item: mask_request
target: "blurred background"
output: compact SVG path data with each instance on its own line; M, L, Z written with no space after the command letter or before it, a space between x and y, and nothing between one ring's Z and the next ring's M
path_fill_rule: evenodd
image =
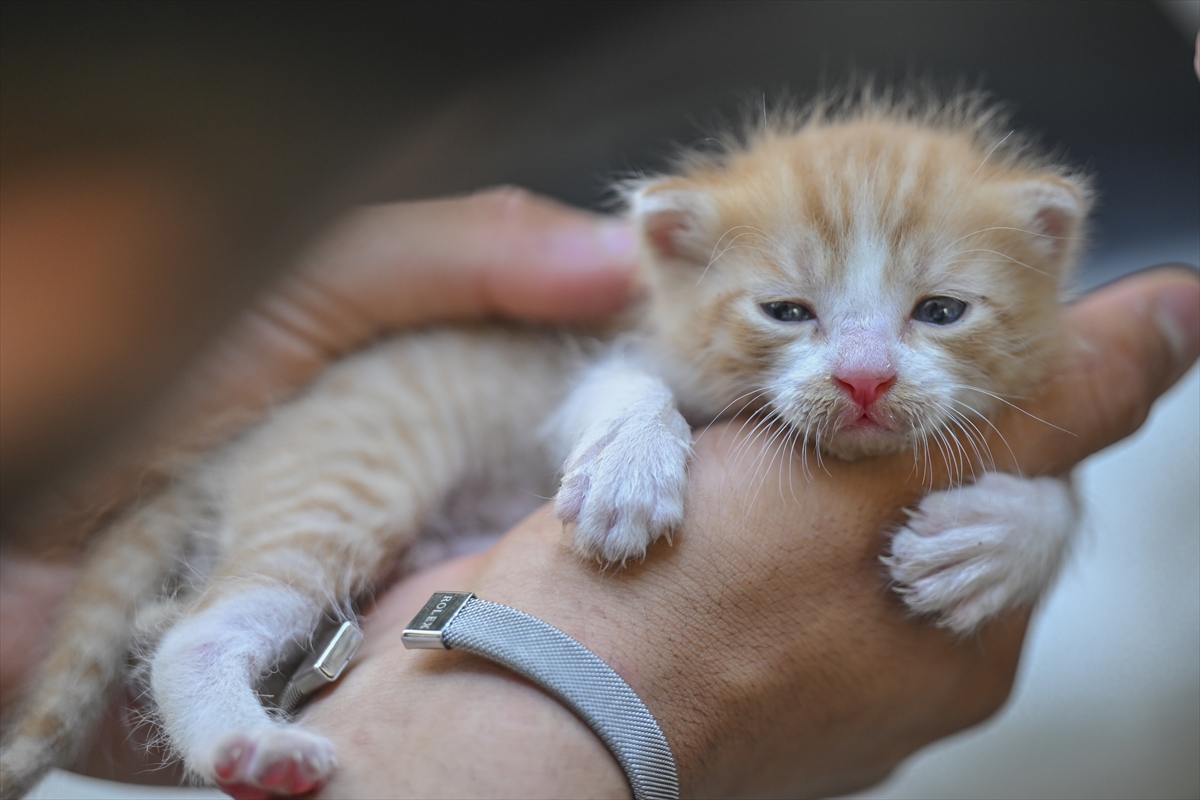
M677 146L694 144L754 109L870 78L878 85L924 84L985 90L1011 107L1015 126L1039 133L1045 145L1095 175L1099 195L1092 246L1080 273L1080 289L1165 260L1200 263L1200 85L1192 66L1200 2L726 2L254 3L9 3L0 4L0 158L6 217L27 187L61 173L135 175L159 208L175 209L176 240L146 262L147 275L170 271L171 285L150 282L160 316L173 322L141 364L103 364L112 377L109 392L63 400L55 435L40 435L38 453L11 460L7 427L2 502L7 526L28 500L87 452L101 446L169 382L171 376L331 218L352 203L448 195L508 182L588 208L610 209L609 183L633 171L660 169ZM1142 433L1085 464L1079 477L1089 518L1087 540L1035 624L1013 701L996 719L919 756L869 797L1200 797L1200 379L1195 369L1160 405ZM129 797L136 790L56 775L39 789L39 797ZM0 322L17 318L18 277L4 269ZM6 370L23 343L0 336Z

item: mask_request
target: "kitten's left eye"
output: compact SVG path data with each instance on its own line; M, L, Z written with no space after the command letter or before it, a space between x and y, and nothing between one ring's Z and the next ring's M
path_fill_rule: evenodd
M761 308L769 317L782 322L802 322L816 318L812 311L803 305L788 301L775 301L761 304Z
M948 325L958 320L966 310L968 304L963 301L949 297L939 296L924 299L918 303L912 315L915 320L937 325Z

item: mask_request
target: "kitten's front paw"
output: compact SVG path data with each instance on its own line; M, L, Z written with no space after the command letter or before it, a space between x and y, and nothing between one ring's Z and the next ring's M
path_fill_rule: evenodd
M222 736L215 746L211 760L201 771L212 777L220 788L237 800L304 794L317 788L329 778L336 767L333 745L324 738L293 726L273 726L252 732L234 732Z
M1024 479L1000 473L987 473L974 485L928 495L892 540L891 555L883 559L908 607L917 613L939 615L939 624L961 634L969 633L995 614L1019 605L1035 602L1053 580L1075 527L1076 513L1071 491L1066 482L1052 478Z
M691 448L690 428L676 409L666 406L658 414L632 414L612 422L593 435L585 437L568 459L555 504L556 513L565 523L574 523L573 544L582 554L610 563L623 563L629 558L642 558L648 545L682 523L687 480L686 467Z

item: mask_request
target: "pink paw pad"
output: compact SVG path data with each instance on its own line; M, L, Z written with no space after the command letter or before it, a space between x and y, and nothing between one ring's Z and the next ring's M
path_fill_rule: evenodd
M228 781L244 771L249 759L253 754L253 746L247 737L239 736L230 737L219 749L214 768L215 776L221 781Z
M238 733L227 735L216 749L213 768L218 786L237 800L266 800L272 797L304 794L318 788L332 773L336 765L332 745L325 739L298 728L280 727L266 729L252 733Z

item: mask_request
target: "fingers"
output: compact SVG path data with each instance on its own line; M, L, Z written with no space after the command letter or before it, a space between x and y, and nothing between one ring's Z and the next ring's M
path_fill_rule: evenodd
M629 300L634 270L634 240L625 222L568 207L517 189L497 189L462 198L375 206L357 210L315 250L295 275L248 313L236 328L188 377L159 427L171 433L154 460L161 470L174 469L242 429L264 409L282 401L311 380L329 363L384 333L431 323L497 316L543 322L579 320L615 312Z
M1028 474L1064 472L1083 459L1134 432L1144 422L1154 401L1188 370L1200 354L1200 275L1185 266L1146 271L1109 285L1079 300L1069 308L1066 318L1066 351L1060 368L1044 394L1026 407L1028 414L1009 412L998 423L1019 459L1020 468ZM1002 445L992 452L1008 454Z
M441 322L500 316L541 322L581 320L615 312L629 299L635 264L633 234L624 222L571 208L517 189L505 188L459 198L368 207L354 212L312 253L298 273L252 312L214 361L204 380L254 387L259 395L273 388L287 390L308 379L327 362L385 332Z
M635 263L635 239L625 222L566 207L517 189L503 188L462 198L372 207L358 212L312 257L303 274L382 327L407 327L431 322L495 315L540 321L572 321L614 312L627 302Z
M498 316L543 322L580 320L614 312L627 302L634 272L634 241L626 223L575 209L514 189L500 189L460 198L369 207L355 212L312 255L297 274L256 308L193 377L184 394L213 401L201 405L232 409L256 409L279 401L312 378L329 362L384 333L431 323ZM223 437L225 428L242 424L230 418L202 437L205 442ZM208 409L196 416L212 419Z

